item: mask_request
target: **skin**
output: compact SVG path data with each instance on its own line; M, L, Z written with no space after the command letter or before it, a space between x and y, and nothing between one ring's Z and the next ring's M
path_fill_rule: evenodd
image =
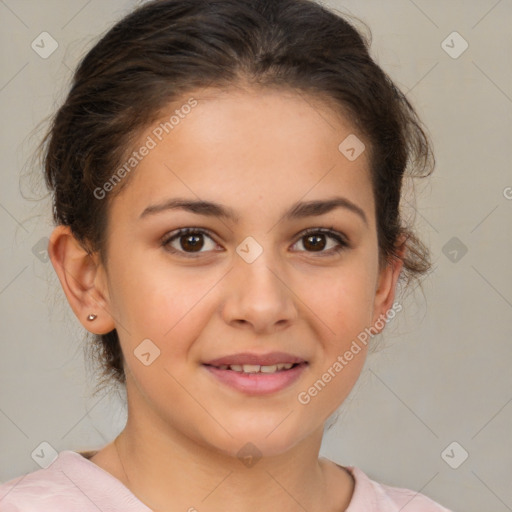
M97 254L88 255L63 225L54 229L49 244L50 257L72 309L85 328L99 334L118 329L127 374L128 422L117 440L98 451L91 460L125 484L142 502L156 510L189 510L191 506L203 511L237 510L254 512L271 507L283 511L344 511L353 495L354 483L347 471L319 455L324 423L349 394L362 370L367 351L364 347L306 406L298 402L297 394L308 389L348 349L359 333L373 324L392 307L403 259L395 259L379 270L375 209L366 151L351 162L338 150L339 143L352 133L364 140L344 118L318 99L282 90L255 90L247 87L224 92L204 90L191 94L199 104L143 159L109 209L107 264L103 267ZM264 396L250 396L217 382L201 364L216 357L245 351L258 353L282 351L301 356L310 363L299 379L286 389ZM238 222L177 210L138 218L146 207L174 197L211 200L236 210ZM337 208L323 215L293 220L278 220L297 201L324 200L342 195L364 210L368 224L349 209ZM163 237L184 226L209 230L198 258L187 257L186 237L175 239L171 246L183 253L173 254L162 245ZM347 237L351 245L338 253L329 252L338 241L319 234L326 247L315 252L302 233L306 228L331 228ZM133 353L137 346L147 337L160 349L160 356L146 367ZM247 263L235 250L248 235L254 238L264 251L253 263ZM257 447L263 457L251 468L242 464L236 454L248 441ZM157 123L141 134L139 148ZM170 106L166 119L187 100ZM91 311L99 316L93 323L85 319Z

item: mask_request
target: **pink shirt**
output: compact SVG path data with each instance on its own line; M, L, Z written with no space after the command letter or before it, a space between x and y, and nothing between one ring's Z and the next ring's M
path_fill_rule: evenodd
M47 469L41 469L13 479L0 485L0 512L150 512L152 511L139 500L116 478L77 452L65 450L60 452L54 462ZM368 478L358 467L344 466L354 476L355 484L353 496L346 512L452 512L427 497L414 491L380 484Z

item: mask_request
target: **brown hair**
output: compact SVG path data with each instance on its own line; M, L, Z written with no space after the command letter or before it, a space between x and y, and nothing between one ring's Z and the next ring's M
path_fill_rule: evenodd
M403 235L407 241L400 281L417 280L431 268L429 251L404 223L399 210L404 175L408 170L411 176L428 176L435 166L429 140L415 111L405 96L369 55L369 41L344 18L310 0L153 0L136 9L110 29L81 61L74 75L70 92L55 116L41 146L44 150L45 181L53 196L53 216L56 223L69 226L76 237L89 252L98 251L103 263L105 259L108 205L127 182L127 178L101 201L93 192L103 186L122 163L131 144L147 125L159 117L169 103L198 88L209 87L228 89L236 84L246 83L263 87L280 87L327 100L350 119L370 144L370 169L375 200L380 263L384 264L396 255L397 243ZM102 366L104 379L125 383L122 355L117 332L93 337L96 355Z

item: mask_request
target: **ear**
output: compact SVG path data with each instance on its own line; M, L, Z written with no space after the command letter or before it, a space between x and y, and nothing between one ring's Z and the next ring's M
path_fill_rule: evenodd
M99 262L99 257L97 253L89 254L76 239L68 226L59 225L55 228L50 237L48 248L48 253L70 306L81 323L86 329L95 334L104 334L111 331L116 327L110 313L108 289L106 275L103 267ZM94 321L86 320L89 314L97 315Z
M406 238L402 235L396 249L397 257L393 257L380 272L376 289L374 303L372 326L378 333L384 329L385 323L378 322L379 318L386 317L386 314L393 304L395 296L396 287L403 265L403 259L406 248ZM377 327L379 324L383 324L381 328Z

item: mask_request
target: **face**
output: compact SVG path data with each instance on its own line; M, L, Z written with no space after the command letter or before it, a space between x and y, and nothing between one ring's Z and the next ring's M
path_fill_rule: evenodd
M135 147L148 146L125 188L111 203L109 214L108 255L105 271L105 295L123 349L130 413L141 420L233 455L248 441L268 455L284 452L323 427L323 423L345 399L359 376L367 352L364 343L350 359L344 357L358 335L390 307L395 280L387 270L379 271L377 238L373 198L366 151L351 162L337 147L355 130L327 106L314 99L289 92L246 90L226 93L202 90L171 107L162 124L192 96L198 103L191 109L185 108L168 134L157 121L143 133ZM247 353L259 357L265 372L255 375L222 368L215 359ZM176 200L216 203L208 206L171 207ZM275 373L271 363L304 362ZM321 203L339 199L338 206L322 207ZM277 360L266 360L266 355L278 352ZM317 208L302 204L319 201ZM316 391L308 392L317 383Z

